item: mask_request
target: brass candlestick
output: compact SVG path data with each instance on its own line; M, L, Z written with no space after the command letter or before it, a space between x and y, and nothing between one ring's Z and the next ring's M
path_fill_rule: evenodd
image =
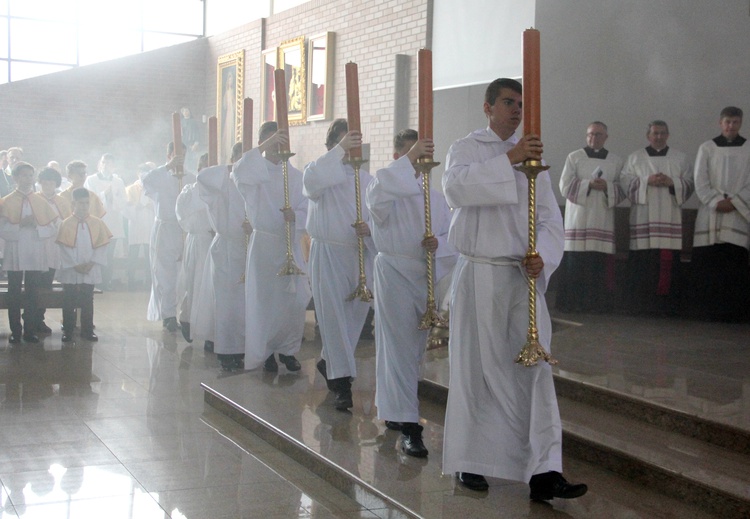
M434 252L426 251L427 275L427 296L426 309L417 328L421 330L426 330L434 327L447 328L448 324L447 320L440 315L437 309L434 292L434 267L435 259ZM424 236L425 239L434 237L431 224L430 174L432 169L441 163L435 161L430 157L422 157L418 161L414 168L422 175L424 206L425 231Z
M358 235L359 276L359 281L357 286L352 294L346 298L346 301L351 301L357 298L364 302L368 302L372 301L373 297L372 293L366 284L366 274L364 260L364 238ZM362 223L361 196L359 173L361 166L367 161L360 157L349 157L344 161L354 167L355 195L356 219L353 225L355 227Z
M536 365L540 358L551 364L557 364L557 360L553 359L539 342L539 336L536 324L536 279L528 277L529 295L529 325L526 342L515 360L516 363L520 363L527 367ZM534 258L539 256L536 246L536 214L535 185L538 174L550 168L538 160L528 159L516 168L521 171L527 176L528 182L528 232L529 244L526 255L526 259Z
M296 275L306 275L296 264L293 256L292 247L292 223L285 219L286 233L286 263L277 274L277 276ZM284 206L281 211L286 211L291 209L289 193L288 172L288 159L296 154L286 150L282 150L277 154L281 157L282 163L284 189Z

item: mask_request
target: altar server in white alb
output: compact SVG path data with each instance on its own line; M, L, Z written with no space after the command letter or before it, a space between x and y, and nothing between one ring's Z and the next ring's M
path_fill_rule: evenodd
M527 276L537 278L537 322L540 343L550 352L551 320L543 297L551 275L560 261L563 250L562 220L547 171L541 173L536 182L537 249L540 256L526 260L528 233L528 181L525 175L513 167L528 159L540 159L543 148L538 136L530 134L518 139L514 134L522 119L522 96L520 83L511 79L497 79L487 87L483 109L490 125L455 142L449 150L443 184L447 202L454 210L448 240L460 253L453 275L450 336L450 388L445 418L443 473L458 473L459 482L472 490L485 491L489 487L485 476L529 482L532 499L572 498L585 494L587 486L570 484L562 477L561 426L551 368L547 363L526 367L514 361L525 342L529 321Z
M141 178L154 168L154 164L144 163L137 167L138 178L130 185L126 187L127 206L123 212L128 221L128 289L133 290L137 287L136 274L138 266L144 263L149 266L149 248L150 238L155 218L155 211L153 201L143 194L144 189ZM150 272L146 271L147 278L143 281L143 286L150 287Z
M285 204L281 158L278 153L279 145L289 143L286 131L277 131L277 124L271 120L261 126L259 134L259 146L245 153L234 166L232 176L245 202L246 214L254 229L249 243L245 282L246 300L246 344L245 369L253 369L263 365L266 371L278 371L275 353L289 371L299 371L302 367L294 355L299 351L303 335L306 308L310 300L310 289L307 275L278 276L277 274L286 263L286 221L291 222L292 234L291 238L294 260L301 269L305 270L299 237L303 231L307 215L307 200L302 193L302 172L288 164L290 210L281 211Z
M151 293L147 314L148 321L162 321L164 328L171 332L175 332L180 328L177 319L177 281L182 255L183 241L182 230L177 220L175 209L177 197L181 191L180 186L195 182L195 175L185 171L181 181L175 173L184 164L184 148L182 154L175 154L174 142L170 142L167 149L167 163L145 174L142 179L145 195L154 201L156 216L152 231L150 251L152 282Z
M695 228L693 256L698 284L698 298L701 302L702 311L709 319L732 322L747 319L750 306L750 281L748 277L748 249L750 245L750 144L739 134L743 118L743 111L737 107L730 106L723 109L720 114L721 135L702 144L697 153L695 165L695 189L700 202Z
M429 454L422 438L423 427L419 423L418 384L428 331L418 329L427 301L427 267L425 250L435 253L435 283L451 273L456 259L455 248L446 242L451 218L450 209L439 191L431 190L430 202L433 238L424 238L425 226L424 195L421 174L413 167L419 157L434 155L433 140L419 140L415 130L403 130L394 139L394 161L386 168L378 170L367 190L367 205L370 211L373 237L378 252L374 267L376 368L376 402L379 419L385 420L388 428L401 430L400 447L405 454L423 458Z
M354 169L346 160L349 149L362 146L362 135L358 132L349 132L346 119L337 119L330 125L326 139L327 153L308 165L303 174L304 195L309 198L307 230L311 238L310 258L308 268L323 347L318 369L326 379L329 389L336 394L335 407L341 411L352 407L351 378L357 376L354 354L370 305L357 298L351 301L347 300L359 283L358 237L360 233L365 239L365 270L368 281L372 279L372 263L374 247L368 226L369 216L364 199L365 190L372 178L364 168L360 168L359 174L363 229L352 228L356 219Z
M621 184L631 203L630 218L630 252L628 260L628 280L626 294L626 307L629 312L651 315L674 314L677 310L681 274L680 263L680 252L682 248L682 206L693 193L692 168L685 154L668 146L669 130L666 121L656 120L649 123L646 136L650 146L637 150L628 157L621 176Z
M112 289L113 266L116 246L125 238L123 212L127 205L127 197L124 182L115 172L116 164L114 156L110 153L104 153L99 161L97 173L87 176L84 187L97 194L103 203L106 212L101 218L109 229L113 236L108 245L108 259L107 266L102 269L102 286L106 289Z
M208 209L216 234L211 244L209 258L206 263L210 266L210 278L203 281L213 286L211 302L212 308L206 308L206 312L211 312L216 325L212 341L223 370L228 371L243 369L245 352L245 269L247 250L247 238L252 231L249 221L245 218L245 203L230 175L232 169L232 165L217 165L202 170L198 175L198 193ZM232 150L232 162L239 160L242 152L242 143L236 143Z
M214 237L207 206L199 196L197 184L193 183L184 186L176 201L176 215L179 223L184 233L184 244L180 271L178 279L178 320L180 324L182 334L186 341L192 342L190 326L193 307L198 305L198 301L205 263L209 252L210 245Z
M557 309L568 312L599 312L611 309L612 293L614 289L614 268L615 238L614 234L615 208L626 196L620 185L620 175L623 165L622 159L603 147L608 137L607 126L597 120L588 126L586 136L587 146L568 155L561 176L559 185L561 193L566 199L564 224L565 232L565 253L561 267L561 275L556 304Z

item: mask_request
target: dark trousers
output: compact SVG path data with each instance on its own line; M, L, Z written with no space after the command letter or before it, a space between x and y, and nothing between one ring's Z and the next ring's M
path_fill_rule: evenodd
M41 290L51 290L53 285L54 277L55 273L55 269L50 268L45 272L41 272L39 278L39 286ZM42 306L37 308L37 321L40 326L44 322L45 316L46 308ZM40 306L43 301L39 301Z
M94 328L93 321L93 296L94 284L63 284L63 327L66 332L72 332L75 327L76 321L76 308L81 308L81 334L87 334L93 333Z
M8 295L9 299L8 310L9 325L11 330L12 335L21 336L23 329L28 334L32 334L36 332L39 326L38 317L39 286L42 271L8 271ZM24 314L22 327L21 318L22 294L25 290Z

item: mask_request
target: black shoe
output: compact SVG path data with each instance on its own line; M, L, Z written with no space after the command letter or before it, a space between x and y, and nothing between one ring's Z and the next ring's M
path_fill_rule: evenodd
M180 327L176 319L176 317L171 317L163 320L163 327L168 330L171 334L172 333L176 332Z
M550 500L554 498L570 499L582 496L587 492L587 485L583 484L569 484L559 472L551 471L546 473L533 475L530 480L529 484L530 488L530 499L537 501L543 501Z
M458 472L458 478L459 482L468 489L476 491L487 491L489 487L488 483L484 476L476 474L465 472Z
M264 363L263 367L264 371L271 372L277 372L278 370L278 364L272 353L266 360Z
M52 329L43 322L37 326L37 333L43 334L47 335L52 333Z
M73 336L72 332L68 332L64 331L62 337L62 342L69 342L73 341Z
M279 354L279 361L284 364L289 371L294 372L301 370L301 365L297 359L293 355L289 355Z
M86 333L82 332L81 335L81 339L87 341L93 342L97 342L98 341L98 337L95 333L91 332Z
M422 436L423 427L415 423L404 423L401 429L402 433L400 440L400 449L407 455L419 458L423 458L428 455L428 451L423 443Z
M180 327L182 334L184 338L188 343L192 343L192 339L190 335L190 324L191 323L187 322L180 321Z
M351 386L351 379L349 376L329 380L334 388L333 390L336 396L334 405L337 410L347 412L353 405Z
M204 351L206 352L213 353L214 351L214 345L213 341L207 341L209 340L205 341L204 342Z
M9 338L9 343L12 344L17 344L21 342L21 338L20 336L15 334L11 334Z
M331 381L328 380L327 373L327 367L325 359L320 359L316 365L318 371L323 377L326 380L326 384L329 391L334 391L334 387Z
M397 431L401 431L402 429L402 423L400 422L388 421L386 419L385 424L386 428L390 430Z
M233 355L229 354L217 354L220 361L221 365L223 371L230 372L238 369L238 366L236 360Z
M40 341L39 337L32 333L26 333L23 335L23 339L25 342L34 343L39 343Z

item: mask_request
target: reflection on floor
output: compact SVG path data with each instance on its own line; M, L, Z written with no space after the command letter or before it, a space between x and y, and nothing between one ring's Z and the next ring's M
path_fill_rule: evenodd
M0 323L0 471L2 518L31 517L215 518L258 517L270 518L403 517L405 508L428 518L542 517L710 517L700 510L657 493L577 459L565 459L566 473L573 479L588 482L592 491L581 500L543 505L529 502L527 485L492 479L490 493L475 495L456 486L451 476L441 476L442 408L433 402L424 402L422 407L429 458L425 461L404 457L396 449L398 434L387 430L377 419L374 404L374 346L364 341L358 351L360 376L355 382L355 406L351 415L335 412L324 383L313 367L321 346L316 342L306 341L299 356L304 369L299 373L266 374L260 371L223 375L214 356L144 320L147 293L107 293L96 296L97 343L61 345L58 310L48 310L47 323L56 331L41 344L7 345L7 323ZM560 316L586 325L568 327L557 333L553 351L561 362L560 373L707 415L747 428L750 414L748 383L747 327L656 320L574 316ZM312 447L364 481L386 490L402 507L366 493L353 497L206 405L201 382L220 390L252 410L262 411L287 434ZM426 368L433 378L444 377L445 350L435 350Z

